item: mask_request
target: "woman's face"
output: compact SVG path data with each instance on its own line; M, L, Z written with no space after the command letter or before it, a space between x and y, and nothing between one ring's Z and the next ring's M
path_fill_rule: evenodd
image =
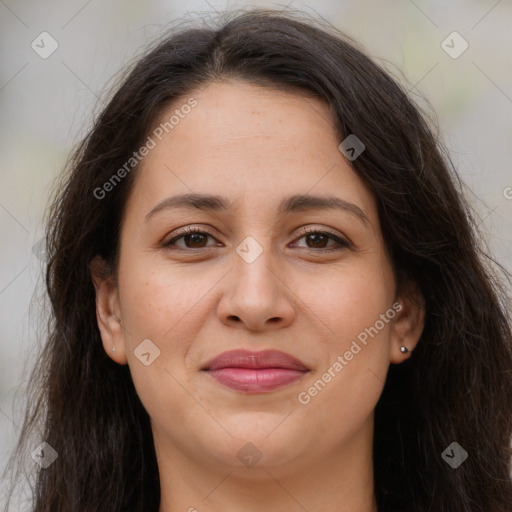
M119 364L128 364L138 395L150 416L159 460L183 457L203 464L242 468L251 466L298 469L341 454L347 459L371 445L374 409L383 388L390 362L398 364L409 356L400 352L400 344L413 349L423 327L422 312L397 294L394 277L385 249L374 198L340 151L329 107L319 100L229 80L190 94L198 103L192 108L183 108L189 97L171 107L159 121L166 122L179 109L172 130L150 133L155 145L143 159L123 217L117 287L95 276L98 300L98 321L106 353ZM303 371L267 367L287 365L285 359L267 359L258 368L242 369L243 363L257 360L235 358L225 363L230 369L214 371L209 362L218 355L231 350L280 351L302 361ZM212 200L172 203L181 195L216 196ZM183 228L194 228L204 234L187 235Z

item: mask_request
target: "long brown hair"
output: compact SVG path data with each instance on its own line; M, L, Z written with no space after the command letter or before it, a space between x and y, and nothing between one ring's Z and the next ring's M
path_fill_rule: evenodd
M33 490L34 512L158 511L160 492L158 470L148 415L137 396L128 367L115 364L104 352L95 316L95 294L90 275L90 262L100 254L115 272L123 209L137 170L136 166L101 199L93 192L108 182L144 142L158 118L168 106L197 87L229 75L276 89L311 93L329 103L340 141L354 133L365 144L365 151L350 164L377 198L379 218L400 288L414 281L426 299L425 327L416 349L405 363L391 366L375 415L374 456L375 493L380 512L510 512L512 508L511 456L512 418L512 333L506 311L509 300L479 233L475 217L447 151L425 116L400 84L370 58L357 43L333 27L290 10L248 9L226 13L219 27L193 26L168 34L144 52L122 79L85 139L75 149L53 199L48 221L46 286L51 305L50 333L32 374L27 412L14 458L26 457L33 448L30 434L54 447L59 457L49 468L38 470ZM441 454L455 441L469 454L458 468L452 468Z

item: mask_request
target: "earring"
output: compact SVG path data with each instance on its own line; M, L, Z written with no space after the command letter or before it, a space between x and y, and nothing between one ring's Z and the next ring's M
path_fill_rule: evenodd
M410 352L408 348L402 345L400 348L400 350L402 353L406 353Z
M113 352L115 352L115 345L112 349Z

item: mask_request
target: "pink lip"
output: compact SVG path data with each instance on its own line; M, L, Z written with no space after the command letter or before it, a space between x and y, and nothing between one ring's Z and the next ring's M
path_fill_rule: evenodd
M276 350L267 350L256 352L244 350L232 350L221 354L213 359L202 368L220 383L232 389L249 393L254 393L270 391L296 381L309 371L308 367L295 357Z

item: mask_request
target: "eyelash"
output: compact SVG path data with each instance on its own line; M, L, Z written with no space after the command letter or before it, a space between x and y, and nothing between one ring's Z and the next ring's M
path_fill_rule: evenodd
M339 245L338 247L324 248L317 249L305 247L305 249L314 252L331 252L343 249L349 248L352 246L349 242L342 239L329 232L323 231L316 228L308 228L295 240L298 240L310 234L319 234L328 237L333 240ZM191 248L183 248L174 245L176 241L188 235L197 233L198 234L208 235L214 238L213 234L208 229L195 227L188 227L176 236L162 244L164 248L188 251L200 251L209 248L207 247L203 247L195 249Z

